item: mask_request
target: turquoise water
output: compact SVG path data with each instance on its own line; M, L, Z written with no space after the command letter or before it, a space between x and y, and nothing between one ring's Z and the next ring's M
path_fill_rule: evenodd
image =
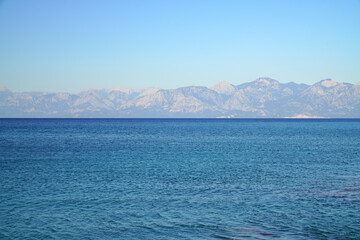
M0 239L360 239L360 120L282 120L250 119L246 120L168 119L0 119Z

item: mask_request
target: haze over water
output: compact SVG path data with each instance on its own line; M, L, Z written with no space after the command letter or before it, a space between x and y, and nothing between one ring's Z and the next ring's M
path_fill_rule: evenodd
M360 120L332 120L226 119L22 119L0 119L0 239L360 239L360 156Z

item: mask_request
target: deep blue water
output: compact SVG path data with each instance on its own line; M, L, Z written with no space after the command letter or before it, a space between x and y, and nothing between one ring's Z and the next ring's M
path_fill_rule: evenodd
M245 120L167 119L0 119L0 239L360 239L360 120L283 120L249 119Z

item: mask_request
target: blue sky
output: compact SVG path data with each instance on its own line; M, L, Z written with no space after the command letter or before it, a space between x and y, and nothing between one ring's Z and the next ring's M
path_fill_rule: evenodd
M326 78L331 78L337 81L354 83L360 81L360 0L189 0L117 0L112 1L68 0L55 1L43 0L0 0L0 83L14 91L30 91L34 90L78 92L88 87L104 87L121 86L137 88L153 86L165 88L174 88L187 85L211 86L222 80L235 84L252 81L259 77L271 77L282 82L298 82L311 84Z

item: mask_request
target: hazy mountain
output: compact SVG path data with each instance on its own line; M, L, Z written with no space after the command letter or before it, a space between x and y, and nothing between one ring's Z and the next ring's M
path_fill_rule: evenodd
M176 89L163 89L157 88L135 89L120 87L115 87L108 89L88 89L78 94L63 93L31 92L16 93L9 90L4 86L0 84L0 117L345 117L360 117L360 84L339 83L329 79L323 80L311 86L305 84L289 83L282 83L270 78L260 78L255 81L238 85L233 85L225 81L221 82L210 88L195 86L184 87Z
M0 92L4 92L9 91L6 87L0 84Z

